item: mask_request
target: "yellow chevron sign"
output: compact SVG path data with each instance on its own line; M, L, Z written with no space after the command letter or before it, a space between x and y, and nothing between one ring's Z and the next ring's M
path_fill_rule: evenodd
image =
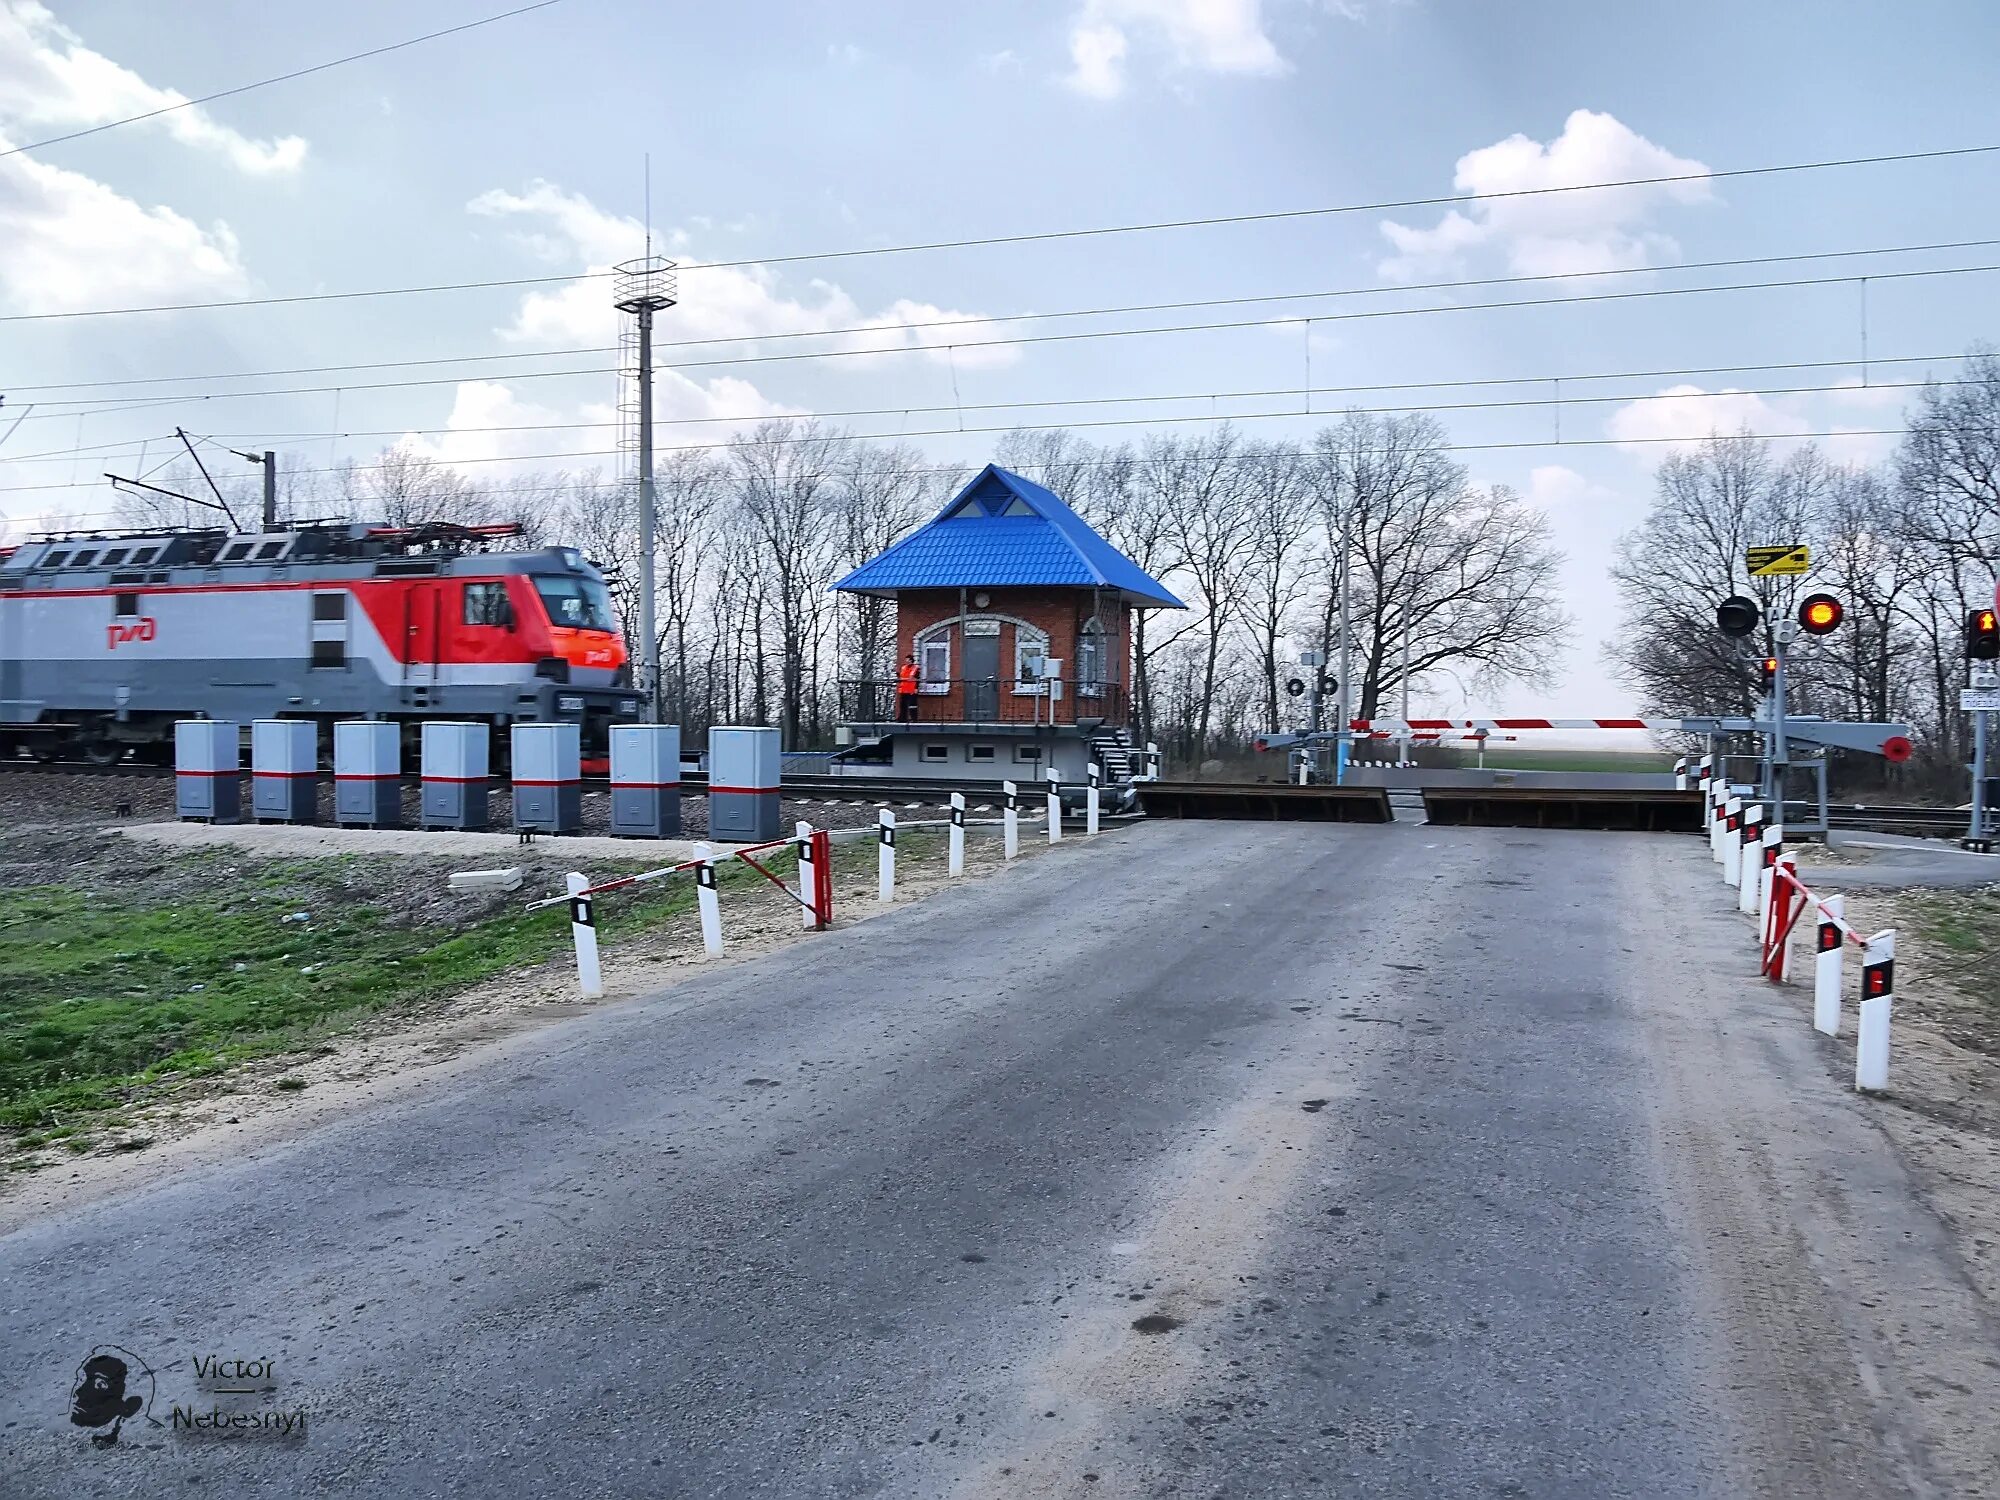
M1786 546L1751 547L1746 550L1747 571L1753 577L1803 574L1809 571L1810 561L1809 547L1803 543Z

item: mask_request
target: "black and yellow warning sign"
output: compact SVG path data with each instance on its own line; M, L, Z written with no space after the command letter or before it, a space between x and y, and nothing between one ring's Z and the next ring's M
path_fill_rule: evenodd
M1749 547L1746 552L1747 569L1751 577L1760 577L1803 574L1810 570L1810 549L1805 543L1785 546Z

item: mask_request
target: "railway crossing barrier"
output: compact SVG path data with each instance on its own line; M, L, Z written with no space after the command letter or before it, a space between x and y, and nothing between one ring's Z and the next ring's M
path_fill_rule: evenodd
M252 813L253 821L310 824L317 821L318 773L318 733L316 724L307 720L260 719L252 722Z
M725 950L717 870L722 861L734 858L751 868L802 906L806 930L825 929L833 919L832 845L829 834L800 821L793 839L780 839L720 852L706 842L694 844L692 859L594 884L578 871L565 876L565 894L529 902L524 909L530 913L560 905L568 906L581 990L586 999L602 996L602 976L595 917L595 899L610 892L651 883L691 871L695 880L699 918L705 951L714 957ZM792 847L800 859L797 889L752 856L772 849ZM893 826L893 814L883 813Z
M401 824L401 727L393 721L347 720L334 725L334 815L336 825L393 828Z
M181 820L231 824L239 820L241 809L241 762L240 729L236 722L219 720L183 720L175 723L176 813Z

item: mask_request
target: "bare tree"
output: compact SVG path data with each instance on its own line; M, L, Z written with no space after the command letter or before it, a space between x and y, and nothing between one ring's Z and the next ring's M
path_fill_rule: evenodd
M804 689L810 630L820 597L831 584L837 541L828 506L839 434L815 421L797 423L766 421L754 428L747 443L731 451L736 504L761 550L777 609L780 641L780 704L786 743L799 746L804 725Z
M1310 594L1310 568L1315 502L1304 461L1296 448L1288 444L1265 444L1252 447L1245 474L1248 547L1240 613L1257 655L1258 691L1250 697L1261 706L1266 728L1280 725L1278 648L1299 623L1298 616Z

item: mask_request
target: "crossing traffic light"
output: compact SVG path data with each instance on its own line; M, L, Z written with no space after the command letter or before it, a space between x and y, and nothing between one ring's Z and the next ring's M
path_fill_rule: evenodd
M1760 612L1756 602L1740 594L1724 599L1717 609L1717 622L1720 629L1725 635L1736 637L1748 635L1757 627L1760 617Z
M1837 628L1844 618L1844 608L1837 598L1824 592L1809 595L1800 603L1796 618L1801 628L1809 635L1825 635Z
M1774 689L1778 667L1778 660L1775 656L1763 658L1760 663L1760 683L1763 690L1768 693Z
M1969 611L1966 622L1966 655L1971 660L2000 660L2000 617L1992 607Z

